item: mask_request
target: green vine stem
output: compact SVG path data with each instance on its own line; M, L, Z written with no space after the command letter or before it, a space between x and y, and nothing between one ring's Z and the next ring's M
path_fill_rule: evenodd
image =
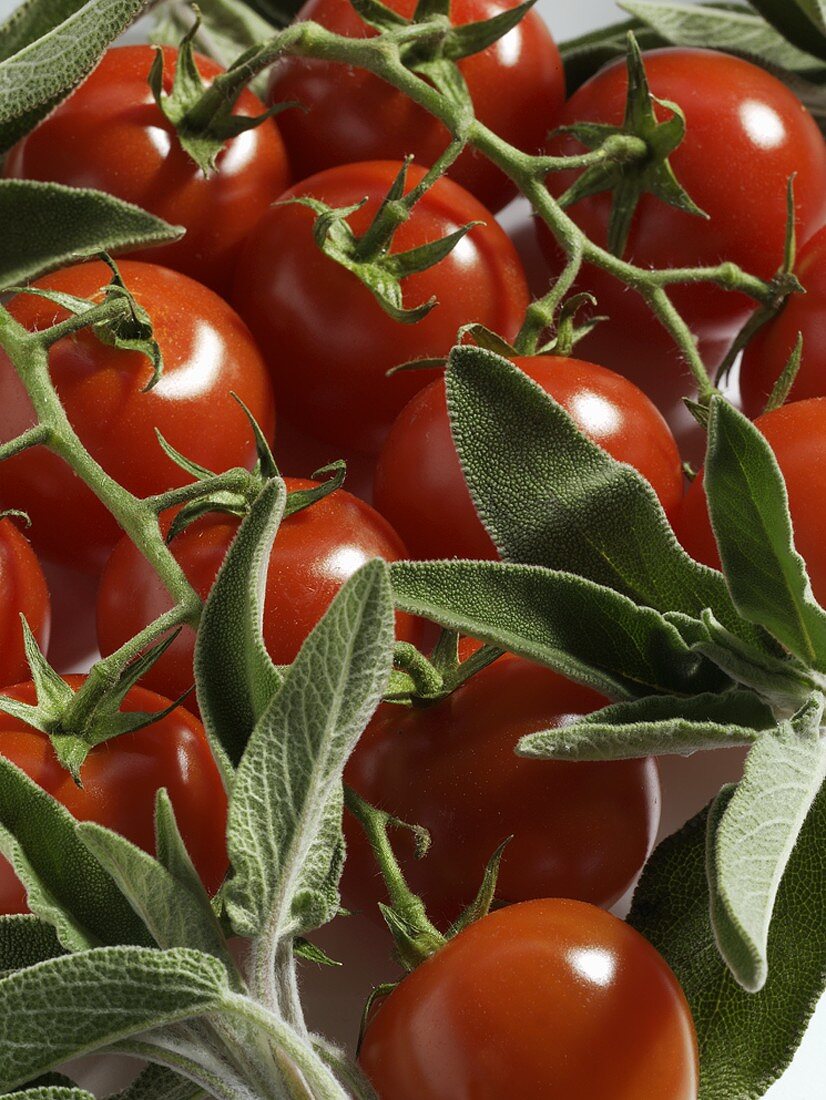
M406 67L401 56L404 45L426 33L426 23L392 28L372 38L353 39L338 35L311 21L294 24L260 46L251 48L207 90L197 108L212 113L221 99L228 97L287 53L365 69L393 86L444 124L453 139L446 161L450 162L455 141L465 142L486 157L514 181L568 256L606 271L640 295L680 349L696 383L701 402L706 404L717 391L704 365L691 330L675 308L666 290L670 286L702 282L714 284L723 290L744 293L763 306L777 296L773 286L729 263L703 268L646 269L623 260L591 241L553 198L544 183L549 173L574 167L585 167L609 158L637 159L644 155L644 141L627 135L616 135L608 145L573 158L525 154L495 134L469 112L467 104L456 102ZM567 281L570 277L571 267L562 276Z

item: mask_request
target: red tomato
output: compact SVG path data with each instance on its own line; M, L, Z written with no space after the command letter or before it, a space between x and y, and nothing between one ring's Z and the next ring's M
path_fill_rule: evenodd
M608 704L601 696L527 660L508 655L484 669L439 704L410 708L383 703L360 740L347 766L346 781L366 800L402 820L428 828L433 844L424 859L414 859L411 835L401 830L393 833L411 887L421 895L432 918L447 926L474 898L489 858L506 837L513 835L502 859L496 897L509 903L550 896L572 897L606 906L614 904L633 883L651 849L659 821L660 788L654 759L592 763L523 760L514 749L522 736L561 725ZM343 892L345 906L377 914L377 902L386 900L371 850L359 826L346 814L348 846Z
M143 392L153 372L148 358L137 352L113 349L87 330L53 345L49 359L52 378L69 418L88 451L118 483L137 495L146 496L191 482L191 476L172 462L160 448L154 431L159 430L170 444L191 459L217 471L253 464L257 453L250 425L231 394L238 394L270 437L274 429L274 405L267 371L249 331L234 311L212 292L184 276L152 264L125 261L119 266L126 284L149 315L164 358L163 376L151 391ZM38 447L0 465L0 506L25 510L32 519L31 537L36 548L47 558L91 571L100 570L121 534L113 517L56 454ZM0 439L8 440L30 427L34 419L28 396L7 358L0 352ZM94 299L112 277L106 265L97 262L65 268L36 282L36 286ZM43 329L69 315L62 309L41 298L23 294L12 300L11 312L28 330Z
M230 140L219 155L216 171L207 178L181 146L173 126L156 104L147 80L156 49L146 44L109 49L85 82L44 121L10 151L3 170L7 177L48 181L106 191L187 230L178 242L133 253L134 257L148 259L180 271L223 293L229 289L242 242L263 211L286 188L290 178L284 146L272 119ZM266 108L254 94L243 91L233 112L246 118L261 114ZM178 50L164 46L164 90L171 91ZM208 83L225 70L211 59L196 55L197 69Z
M227 796L201 723L181 707L157 722L135 732L124 734L91 749L80 771L84 787L79 787L58 761L47 735L0 711L0 752L81 821L93 821L118 832L144 850L154 854L154 815L157 790L167 789L184 842L205 887L214 895L220 886L228 866L225 842ZM0 914L27 912L25 892L8 862L0 855ZM122 710L155 713L167 708L170 701L138 686L129 691ZM28 681L2 691L5 696L30 704L36 701L34 685ZM86 677L68 675L65 680L77 689Z
M269 91L270 102L297 100L307 108L306 112L290 111L278 119L296 176L302 178L332 166L364 160L395 159L413 154L420 164L430 167L450 142L446 127L400 92L368 72L320 60L288 56L274 66ZM533 11L493 46L458 63L467 84L479 119L494 132L527 153L538 152L565 98L564 74L559 52L541 17ZM516 194L515 185L483 155L466 149L448 174L496 212ZM314 20L331 31L352 38L370 37L376 32L361 19L348 0L308 0L298 14L297 20ZM456 26L484 20L517 6L518 0L451 0L451 17ZM389 0L388 7L407 18L413 15L416 0Z
M815 503L826 495L826 397L793 403L758 418L755 423L771 446L786 482L796 545L807 564L815 596L821 602L826 602L826 512ZM720 569L720 557L711 527L701 472L693 482L675 519L675 531L684 548L699 562Z
M790 400L797 401L817 397L826 397L826 228L815 235L799 256L796 273L805 289L805 294L795 294L788 300L780 314L759 331L745 351L741 368L740 381L744 412L753 417L759 415L766 403L775 383L789 360L799 333L803 334L803 351L800 370L790 393Z
M699 1080L697 1042L689 1005L674 975L653 946L627 924L593 906L574 901L552 899L510 906L473 924L405 978L378 1009L368 1027L359 1060L382 1100L539 1100L696 1100Z
M402 535L412 556L423 559L448 557L497 558L493 543L481 524L467 488L450 431L443 379L438 379L414 396L396 420L385 443L376 468L374 498L376 506ZM626 379L599 366L577 360L545 356L515 359L516 364L568 411L587 436L607 450L614 458L632 465L650 481L667 512L673 511L683 496L683 481L679 451L666 423L647 397Z
M279 530L269 564L264 609L264 637L271 656L277 664L291 664L303 642L346 580L368 560L379 557L391 562L406 556L405 548L389 524L368 505L343 490L338 490L285 520ZM103 573L98 595L97 622L100 649L106 656L173 605L156 574L128 538L121 539ZM200 597L206 598L238 527L237 518L213 513L195 522L171 542L171 549ZM187 627L143 679L143 683L176 699L193 685L194 632ZM397 632L402 640L417 641L419 622L404 614L397 615ZM287 478L289 491L309 488L313 482Z
M798 98L774 76L742 59L713 51L680 48L651 51L643 56L653 94L681 105L686 117L686 137L669 159L679 180L709 220L681 212L648 193L637 208L625 257L641 266L654 268L714 265L727 259L764 278L770 278L782 264L786 221L786 188L790 176L795 175L798 239L804 243L826 219L826 148L819 129ZM660 375L675 368L661 361L668 344L641 298L611 277L589 266L582 273L578 288L594 293L600 310L616 322L600 334L610 357L598 360L617 369L630 362L632 378L644 387L662 385ZM674 288L672 300L702 342L728 343L754 307L749 298L704 284ZM619 125L624 115L627 80L626 64L619 60L603 69L572 96L562 114L561 125L587 121ZM574 204L568 213L593 241L605 245L612 196L605 191ZM559 156L583 151L571 134L555 137L548 150ZM558 197L571 185L577 173L554 173L548 178L551 192ZM557 249L545 228L540 233L555 271L561 262ZM645 361L634 369L633 350L642 348ZM645 341L653 341L653 352L645 357ZM666 108L656 108L662 119L669 117ZM708 356L709 361L721 358L719 349Z
M50 599L46 581L39 563L29 543L10 519L0 519L0 684L16 683L29 672L24 650L22 627L20 616L24 615L39 645L44 651L48 646L51 622Z
M239 265L233 299L268 358L278 398L288 416L316 436L358 450L377 451L390 424L407 400L435 375L419 370L386 378L388 369L416 358L447 355L461 325L479 321L509 339L517 333L530 300L525 275L512 243L485 208L455 183L443 178L417 203L409 220L395 234L392 251L404 251L444 237L470 221L481 221L447 258L426 272L407 277L403 283L406 306L417 306L435 296L440 302L421 322L406 325L390 318L356 276L320 251L312 235L314 214L304 206L277 204L268 210L250 237ZM393 161L339 166L305 181L282 196L309 195L339 208L367 199L367 204L347 219L356 234L364 233L402 165ZM422 168L409 168L408 190L422 178Z

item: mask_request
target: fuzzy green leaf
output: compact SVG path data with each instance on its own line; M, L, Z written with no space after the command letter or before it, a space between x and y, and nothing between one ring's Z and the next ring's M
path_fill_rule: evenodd
M822 72L823 68L810 53L797 48L761 17L746 9L732 10L724 6L699 5L671 0L622 0L621 7L660 35L666 42L676 46L712 48L747 56L771 66L802 74Z
M283 481L276 479L267 484L251 507L228 552L205 604L195 646L195 676L198 702L208 734L234 765L239 762L252 732L280 685L280 676L266 650L262 629L264 593L269 557L286 501L286 491Z
M772 26L776 27L785 38L799 48L822 59L826 59L826 6L822 0L750 0L751 6L758 10Z
M630 466L617 462L583 435L569 415L529 377L503 358L479 348L464 346L452 350L447 371L447 393L453 434L471 494L483 521L504 560L565 570L611 588L650 608L697 616L709 606L729 629L756 639L760 633L739 620L721 574L695 562L681 549L649 483Z
M721 398L715 398L711 407L705 479L710 514L726 579L736 606L744 618L764 627L793 653L819 671L826 671L826 613L815 600L803 559L796 550L785 482L769 445L754 424Z
M64 953L53 927L32 915L8 915L0 917L0 976L12 971L19 970Z
M700 1100L758 1100L788 1066L820 997L826 987L826 851L822 842L826 829L826 791L824 787L804 825L779 890L768 941L769 977L761 993L749 994L737 984L718 954L710 922L706 864L707 811L692 820L683 830L660 845L649 862L636 893L629 921L663 954L679 980L689 1000L698 1033L701 1069Z
M161 948L192 947L220 960L230 976L235 968L218 921L203 886L197 892L175 877L155 859L115 832L91 822L78 826L78 835L101 864L111 875Z
M68 1086L46 1086L27 1089L4 1095L0 1100L96 1100L92 1094L82 1089Z
M573 575L539 568L492 562L399 562L391 567L396 603L410 613L425 615L441 625L525 656L615 698L631 698L658 693L669 694L719 690L727 682L714 666L694 654L673 626L654 610L641 607L620 594Z
M0 180L0 221L4 229L0 237L0 288L21 284L48 271L74 261L80 256L96 254L102 251L117 252L176 239L183 231L126 202L101 192L35 181Z
M147 5L147 0L90 0L71 14L65 20L0 63L0 151L6 151L52 110L92 70L104 51L138 16Z
M0 26L0 60L5 60L46 34L83 6L86 0L24 0Z
M4 1052L0 1070L0 1088L10 1089L68 1059L89 1053L135 1034L220 1008L227 991L226 973L218 961L197 951L178 949L169 952L132 947L110 947L59 957L0 980L0 1048Z
M54 926L60 941L68 951L81 950L101 945L130 944L151 944L151 938L120 892L115 883L92 856L77 836L77 822L66 810L9 761L0 756L0 849L12 863L18 876L27 885L29 906L41 919Z
M724 792L711 810L708 846L708 866L712 903L712 922L720 951L739 983L748 991L757 991L765 985L768 969L767 947L769 928L778 888L795 843L826 776L826 740L820 734L825 700L816 695L800 712L777 729L763 733L749 753L743 778L733 793Z
M338 906L337 888L343 850L341 831L342 772L347 758L381 698L391 672L393 639L393 613L387 566L378 559L364 566L347 582L302 647L284 679L283 686L258 723L237 772L229 805L228 848L234 873L225 890L227 909L237 933L254 935L266 928L270 944L304 933L334 916Z
M529 735L519 742L517 752L526 757L577 760L633 759L649 754L690 754L699 750L753 744L762 731L776 729L776 722L771 710L752 692L730 691L720 694L703 694L688 698L676 696L654 696L627 703L619 703L588 715L569 725Z
M130 1086L117 1095L116 1100L168 1100L203 1100L206 1096L200 1086L164 1067L150 1064L135 1080Z
M627 49L627 38L629 31L634 33L640 48L644 50L664 45L663 39L639 20L633 19L605 26L560 44L560 50L564 65L567 91L571 94L602 67L617 58L625 56Z

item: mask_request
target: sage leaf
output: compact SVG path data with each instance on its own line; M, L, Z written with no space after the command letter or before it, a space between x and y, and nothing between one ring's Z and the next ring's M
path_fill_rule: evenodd
M709 419L705 485L711 520L730 592L741 616L765 628L794 654L819 671L826 671L826 613L815 600L803 558L796 551L785 483L770 446L754 424L721 398L714 398Z
M27 889L29 908L41 919L54 927L61 943L69 952L104 945L129 944L150 945L151 937L107 872L100 865L77 836L77 822L69 812L9 761L0 756L0 848Z
M144 1069L130 1086L117 1095L116 1100L176 1100L201 1100L207 1096L199 1085L165 1067L151 1064Z
M806 1029L807 1023L826 986L826 851L822 842L826 829L826 788L822 788L798 838L779 890L768 940L769 975L760 993L749 993L738 985L718 953L709 917L710 903L706 870L707 810L658 847L646 867L635 895L629 920L661 952L677 976L691 1007L700 1043L700 1100L757 1100L786 1069Z
M709 607L728 628L756 639L759 633L739 619L720 573L694 562L679 545L651 486L634 468L618 462L584 436L566 411L510 361L478 347L463 346L452 349L445 380L452 430L470 492L482 520L504 560L562 569L606 586L656 610L698 615Z
M23 0L0 25L0 60L4 60L38 39L53 29L84 5L85 0L29 0Z
M227 911L237 932L250 936L265 932L268 945L302 934L333 916L338 906L337 882L343 855L341 832L341 779L345 762L383 694L392 665L393 611L387 565L378 559L365 565L344 585L284 676L283 686L258 723L237 771L229 807L228 846L234 874L225 888Z
M708 867L711 896L711 917L719 949L737 981L748 991L755 992L764 986L768 971L768 934L777 892L789 858L814 801L826 777L826 741L820 733L825 699L816 695L791 719L783 722L776 730L763 733L749 753L743 778L734 791L724 791L710 812L708 847Z
M762 731L775 729L777 724L770 708L754 693L743 691L730 691L719 694L702 694L688 698L677 696L652 696L631 702L615 704L581 718L572 724L528 735L518 743L517 753L526 757L578 760L633 759L650 754L690 754L700 750L754 744Z
M4 231L0 235L0 288L19 285L48 271L75 261L80 257L105 251L114 253L176 239L183 232L135 206L102 192L68 187L59 184L6 179L0 181L0 221Z
M240 0L199 0L198 6L201 22L193 40L193 46L200 53L210 57L227 69L248 49L270 39L279 29ZM177 47L194 24L196 16L190 3L177 1L160 6L156 22L149 37L153 43ZM263 99L266 94L269 75L267 71L257 74L248 87Z
M564 65L566 88L569 96L606 64L627 55L627 38L629 31L633 32L642 51L664 45L663 39L637 19L631 19L600 28L560 44L560 51Z
M576 576L532 566L454 560L445 562L400 562L392 564L391 573L397 605L410 613L423 615L442 625L541 663L610 697L621 699L652 695L720 690L728 681L715 666L692 651L675 628L656 611L641 607L624 595Z
M231 980L236 973L235 966L207 894L201 887L198 893L176 878L155 859L118 834L95 823L83 823L78 826L78 835L103 867L108 871L161 948L192 947L220 960Z
M204 606L195 646L195 677L198 702L207 732L220 753L224 753L234 766L239 762L253 729L279 687L280 676L266 650L262 628L265 584L270 553L286 502L286 489L281 478L269 481L253 503L235 536Z
M63 954L63 949L52 926L42 921L34 915L9 915L0 917L0 978L9 972L16 971L53 957Z
M0 1100L96 1100L92 1094L82 1089L68 1086L46 1086L16 1091L0 1098Z
M226 973L218 961L197 951L181 949L163 951L133 947L107 947L52 959L0 980L0 1048L4 1052L0 1070L0 1088L10 1089L68 1059L98 1050L135 1034L218 1009L227 993Z
M822 59L826 59L826 6L822 0L750 0L751 5L773 26L777 28L783 36L799 48L808 52Z
M808 52L797 48L759 15L742 7L737 9L664 0L622 0L620 6L662 37L665 42L676 46L710 48L746 56L770 66L802 74L826 73L823 66Z
M147 5L148 0L89 0L85 4L49 30L0 63L0 151L5 152L53 109L93 68L104 51L137 17Z

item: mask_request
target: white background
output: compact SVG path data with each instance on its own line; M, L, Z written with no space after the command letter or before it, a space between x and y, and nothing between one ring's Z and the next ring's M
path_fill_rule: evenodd
M313 971L305 978L305 988L314 1025L344 1043L352 1043L361 1005L372 983L393 976L393 968L387 964L387 938L364 918L352 918L326 933L325 946L334 956L345 961L347 978L341 971ZM693 760L665 760L663 768L665 803L663 834L671 831L703 805L726 780L735 776L740 765L739 757L730 753L705 754ZM824 1000L789 1071L766 1095L771 1100L822 1100L826 1094L826 1004ZM539 0L538 7L548 21L557 39L561 41L622 17L612 0ZM88 1067L86 1083L90 1086L97 1082L103 1088L115 1083L110 1067L94 1063ZM4 16L15 7L14 0L0 0L0 16Z

